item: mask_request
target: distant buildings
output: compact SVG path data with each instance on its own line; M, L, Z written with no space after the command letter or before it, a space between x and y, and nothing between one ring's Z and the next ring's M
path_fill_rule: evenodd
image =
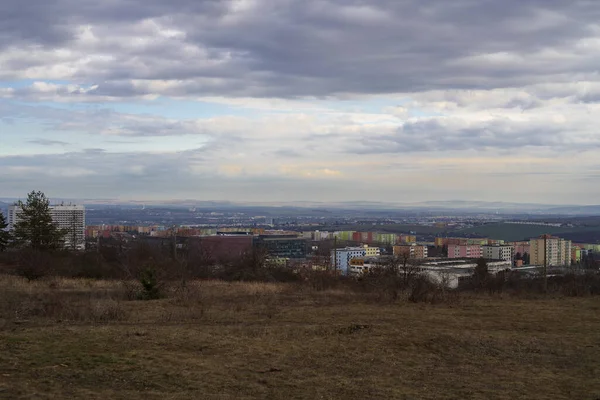
M221 235L217 236L206 236L189 238L190 247L190 251L197 251L199 256L209 262L220 263L234 261L252 249L253 243L253 237L249 235Z
M265 249L270 258L283 259L304 259L307 255L307 240L296 235L260 235L254 238L254 245L259 248Z
M50 205L50 212L53 222L58 228L66 230L68 232L65 237L65 247L74 247L81 250L85 248L85 207L80 205ZM13 230L15 225L20 219L21 207L12 204L8 209L8 229Z
M571 264L572 254L572 245L571 241L548 235L541 236L530 240L530 265L544 265L545 262L549 266L563 266Z
M366 253L365 256L368 257L376 257L380 256L381 249L378 247L369 247L368 245L364 245L365 253Z
M345 247L347 248L335 249L331 250L331 264L334 269L340 271L344 275L348 275L352 259L357 258L366 258L366 247Z
M530 242L528 241L518 241L516 242L511 242L507 244L509 244L513 247L514 251L514 256L519 255L523 256L525 254L530 254L531 251L530 246Z
M581 262L582 256L582 249L578 246L573 245L571 251L571 263L574 264L578 264Z
M372 232L350 231L334 231L336 232L321 231L315 230L317 231L308 231L303 233L303 237L317 241L336 239L340 241L374 244L391 245L402 243L412 243L416 242L416 235L412 234L404 234L388 233Z
M585 244L578 244L577 246L583 250L586 250L590 252L600 253L600 244L587 244L583 243Z
M482 246L477 244L448 244L448 258L481 258L483 255L482 250Z
M482 255L485 259L492 260L497 260L512 261L514 257L514 250L513 246L509 245L486 245L482 247Z
M358 276L363 275L375 268L379 268L385 266L385 260L383 260L379 257L368 257L364 258L354 258L350 260L348 271L348 275L353 276Z
M393 246L393 255L396 256L408 255L412 259L423 259L428 257L428 250L427 246L414 244L409 245L399 245Z

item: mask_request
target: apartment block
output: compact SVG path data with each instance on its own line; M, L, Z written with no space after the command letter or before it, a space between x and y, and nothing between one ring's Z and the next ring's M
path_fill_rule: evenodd
M364 245L365 253L366 253L365 256L368 257L376 257L380 256L381 249L378 247L371 247L367 245Z
M576 246L572 246L571 255L571 260L572 264L577 264L581 262L582 254L582 250L580 247Z
M530 246L530 242L528 241L520 241L516 242L510 242L509 244L513 246L514 250L514 254L520 253L521 256L525 254L530 254L531 251Z
M545 261L548 266L563 266L571 264L572 252L572 245L571 241L548 235L541 236L530 240L530 265L543 265Z
M480 258L483 256L482 249L482 245L453 244L448 244L448 258Z
M398 256L407 255L413 259L423 259L428 257L428 250L427 246L414 244L412 245L399 245L393 246L393 252L394 256Z
M482 247L483 257L490 260L495 260L512 261L514 257L514 250L513 246L507 245L486 245Z
M366 258L366 251L365 247L347 247L343 248L331 250L331 264L335 269L340 271L344 275L348 275L352 259L357 258Z

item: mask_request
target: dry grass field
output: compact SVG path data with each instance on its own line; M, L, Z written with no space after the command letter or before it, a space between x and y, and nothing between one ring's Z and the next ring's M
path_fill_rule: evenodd
M193 282L186 289L166 288L167 298L151 301L129 301L133 283L58 279L46 279L29 283L17 277L0 276L0 399L192 399L600 399L600 298L528 298L477 296L462 297L449 304L414 304L400 298L393 303L345 290L314 291L306 287L288 284Z

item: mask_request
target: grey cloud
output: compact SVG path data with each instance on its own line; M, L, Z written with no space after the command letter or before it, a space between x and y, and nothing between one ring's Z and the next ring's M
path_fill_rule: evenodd
M280 150L273 151L272 154L273 155L286 158L297 158L302 157L302 155L299 151L291 149L278 149Z
M562 153L569 151L581 151L600 147L600 137L595 138L594 142L572 141L568 133L558 127L553 127L551 123L544 124L528 123L518 123L510 120L500 119L474 124L464 122L459 120L446 124L436 119L407 123L391 134L372 135L362 139L359 146L353 145L347 151L359 154L433 152L439 152L494 149L500 151L515 152L525 147L540 148L549 148Z
M76 41L76 25L87 24L98 32L99 41L74 50L86 55L111 55L110 59L91 58L74 72L74 77L82 82L98 84L98 88L81 96L111 96L124 97L155 93L174 96L213 95L293 97L298 96L325 96L346 93L375 93L408 92L453 88L489 88L513 86L554 79L568 80L571 73L591 74L596 68L592 53L582 54L581 58L565 62L527 62L521 65L471 60L460 62L466 57L491 53L517 53L525 58L542 49L569 51L575 40L594 35L590 27L600 19L600 4L589 1L530 0L526 1L456 0L405 1L387 0L368 1L316 0L257 1L258 7L235 13L231 8L233 2L184 0L167 2L134 0L107 2L64 0L45 2L37 0L23 4L12 1L2 3L0 13L6 21L1 25L0 45L38 44L47 49L72 46ZM185 36L161 40L150 32L142 32L148 43L132 48L133 25L150 17L166 27L183 31ZM180 80L179 84L165 89L130 84L132 79L161 80ZM50 64L52 60L13 60L12 68L19 70L34 64Z
M29 141L29 143L36 144L44 146L65 146L69 144L69 143L63 141L46 139L38 138L39 139L34 139Z

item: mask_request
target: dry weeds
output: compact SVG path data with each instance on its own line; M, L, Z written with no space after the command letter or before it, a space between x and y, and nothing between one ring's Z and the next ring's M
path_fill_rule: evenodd
M205 398L210 399L304 399L327 398L364 399L595 399L600 397L600 303L597 298L562 298L529 299L475 295L451 304L414 304L404 300L379 302L375 297L342 289L317 291L290 284L203 282L174 283L166 288L167 298L154 301L127 301L127 283L50 278L29 283L19 278L0 276L0 398L171 399Z

